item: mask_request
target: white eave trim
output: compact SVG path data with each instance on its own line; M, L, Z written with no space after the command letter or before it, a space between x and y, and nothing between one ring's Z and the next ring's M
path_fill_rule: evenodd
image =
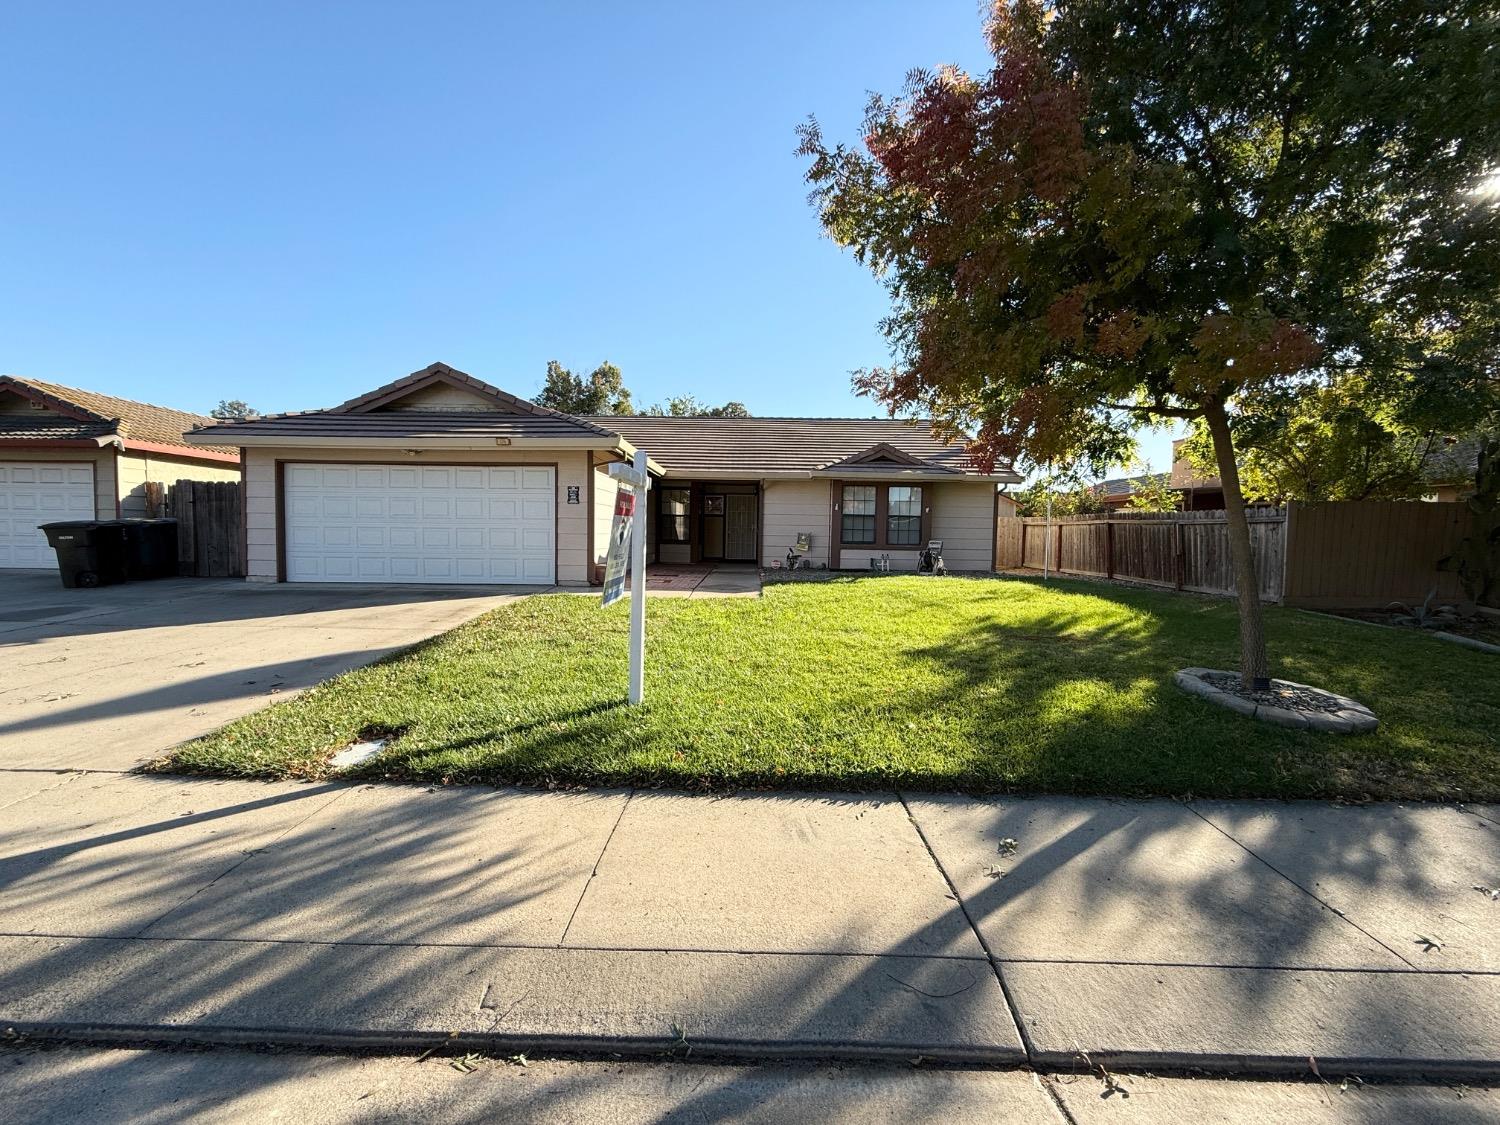
M233 436L216 435L211 442L206 434L201 437L190 435L185 439L193 444L223 445L230 442L244 448L321 448L345 451L372 450L464 450L503 453L508 450L540 451L555 450L603 452L631 460L636 452L635 447L622 439L603 435L553 438L517 438L498 444L494 438L456 437L409 437L293 436L247 433ZM649 467L658 474L665 470L652 460Z

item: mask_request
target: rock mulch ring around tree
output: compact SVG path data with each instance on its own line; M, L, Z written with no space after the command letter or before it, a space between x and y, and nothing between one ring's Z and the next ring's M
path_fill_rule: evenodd
M1354 700L1308 685L1273 678L1269 691L1252 691L1243 687L1238 673L1204 668L1188 668L1175 673L1175 681L1180 688L1215 704L1262 721L1291 728L1347 734L1372 732L1378 727L1378 719L1368 708Z

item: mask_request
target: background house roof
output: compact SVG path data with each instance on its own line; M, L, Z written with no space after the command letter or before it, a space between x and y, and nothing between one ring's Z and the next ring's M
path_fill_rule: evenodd
M594 415L589 421L615 430L674 475L743 473L748 477L777 472L899 472L916 468L927 471L980 474L961 444L945 444L922 425L889 419L722 417L700 416L679 417ZM872 461L846 466L836 464L884 443L921 462L920 466Z
M100 421L53 417L47 418L31 418L23 416L0 416L0 438L42 441L96 441L102 438L110 438L117 432L114 420Z
M54 440L72 437L95 437L116 434L124 440L183 447L188 456L192 451L183 437L187 431L213 426L215 420L210 417L139 402L44 381L14 376L2 376L0 380L0 390L8 386L24 392L28 390L41 399L87 417L77 419L75 433L65 433L44 419L20 419L26 424L19 429L6 428L4 437L26 437L26 430L37 430L37 436ZM195 447L231 454L238 454L237 446L194 443Z
M1153 483L1171 484L1171 473L1157 473L1139 474L1131 477L1107 479L1088 487L1105 499L1131 496L1143 486Z
M1430 484L1472 485L1477 469L1482 439L1477 437L1455 439L1439 439L1429 454L1422 471L1423 479Z

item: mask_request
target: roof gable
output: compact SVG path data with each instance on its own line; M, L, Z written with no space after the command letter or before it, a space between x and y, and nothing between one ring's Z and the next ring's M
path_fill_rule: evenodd
M212 444L190 447L184 437L185 431L213 426L214 418L43 381L12 376L0 376L0 390L43 404L52 413L86 425L86 436L116 435L129 446L168 447L189 457L209 452L238 456L234 446Z
M327 412L334 414L357 414L393 410L461 410L534 416L555 416L557 412L520 398L439 362L348 401ZM458 394L447 396L433 393L445 388ZM457 405L455 401L466 401L474 405Z
M40 405L53 414L82 421L113 421L119 414L109 414L89 409L65 394L69 389L60 386L29 381L13 376L2 376L0 380L0 390L17 397Z
M905 467L915 467L930 468L931 464L887 442L879 442L862 451L838 460L831 461L819 468L824 469L859 466L895 465Z

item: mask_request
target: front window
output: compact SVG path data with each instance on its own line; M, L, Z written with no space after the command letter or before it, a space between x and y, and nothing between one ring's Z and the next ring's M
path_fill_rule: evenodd
M893 546L913 546L921 543L922 505L921 488L914 486L891 486L887 491L886 544Z
M689 517L691 492L687 489L663 489L659 495L658 532L658 542L669 544L684 544L689 542Z
M846 485L843 489L841 508L841 542L848 544L871 544L875 543L876 519L876 489L872 486Z

